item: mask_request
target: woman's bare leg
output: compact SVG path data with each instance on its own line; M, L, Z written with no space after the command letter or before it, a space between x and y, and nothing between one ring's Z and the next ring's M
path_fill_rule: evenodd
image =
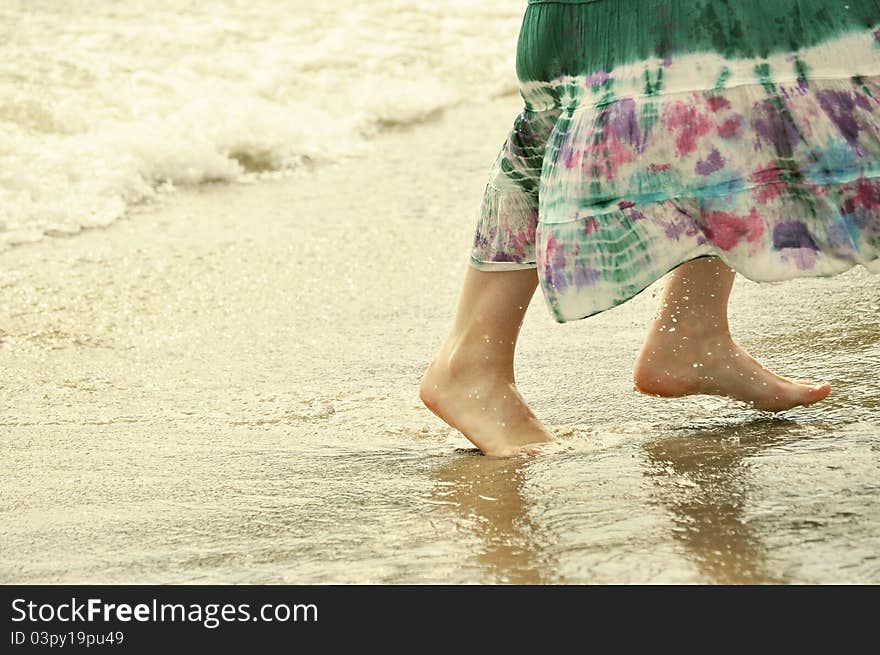
M552 441L553 437L531 411L515 386L514 367L514 353L521 325L538 282L535 269L489 272L478 270L468 266L452 330L429 366L421 382L420 395L426 406L447 423L461 432L485 454L496 456L511 456L526 450L528 446Z
M679 267L671 273L665 291L659 316L653 323L635 366L634 379L636 389L647 394L665 397L676 397L694 394L720 395L751 403L757 408L768 411L779 411L817 402L827 397L831 390L828 384L816 385L792 381L770 372L737 345L730 336L727 314L728 299L736 273L715 256L694 260Z

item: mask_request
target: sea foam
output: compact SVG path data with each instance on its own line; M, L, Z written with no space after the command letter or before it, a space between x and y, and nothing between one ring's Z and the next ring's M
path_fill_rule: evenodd
M211 182L231 182L291 169L306 161L321 163L363 153L372 137L388 127L419 123L458 103L479 101L515 90L514 48L523 5L505 0L458 1L372 0L335 0L331 3L297 0L211 0L192 4L168 0L6 0L0 10L0 247L110 224L129 209L175 187Z

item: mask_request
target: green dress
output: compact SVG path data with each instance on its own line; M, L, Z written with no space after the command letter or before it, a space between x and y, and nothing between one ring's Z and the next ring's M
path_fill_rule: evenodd
M880 0L580 0L556 1L530 0L519 37L517 69L524 106L499 154L486 188L470 258L472 266L487 271L536 267L544 297L557 322L580 319L625 302L678 265L698 257L717 256L746 277L758 281L777 281L802 276L830 276L860 264L877 273L880 265Z

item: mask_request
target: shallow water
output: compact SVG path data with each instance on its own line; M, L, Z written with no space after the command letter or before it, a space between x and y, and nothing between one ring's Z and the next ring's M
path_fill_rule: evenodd
M661 400L633 394L629 375L645 325L656 308L655 288L602 316L558 326L537 296L527 317L518 356L519 387L561 439L561 446L538 458L509 461L481 457L418 403L418 378L449 324L487 169L517 109L515 98L472 110L456 108L445 121L383 136L365 160L300 172L289 179L247 187L207 188L166 200L158 210L68 239L51 239L5 252L0 280L0 451L5 470L0 483L0 579L4 582L516 582L520 583L589 582L880 582L880 284L862 269L834 278L761 285L738 281L732 303L734 335L760 359L788 376L832 382L835 393L823 404L770 416L715 398Z

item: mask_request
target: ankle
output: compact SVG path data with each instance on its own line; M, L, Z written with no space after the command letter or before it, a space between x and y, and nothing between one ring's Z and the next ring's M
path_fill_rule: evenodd
M444 346L431 362L421 381L419 391L422 402L436 413L450 397L455 397L458 391L464 389L477 390L480 394L491 389L514 384L512 361L500 361L486 356L485 349L469 349L461 347L451 348Z
M479 347L458 346L446 355L444 364L450 378L461 380L490 377L513 380L513 368L512 357L506 357L503 352L494 351L490 344L483 344Z
M664 339L672 341L682 341L686 340L692 343L702 343L711 342L720 344L732 341L728 324L724 322L709 322L702 320L692 320L676 318L661 317L656 319L651 327L651 336L655 338Z

